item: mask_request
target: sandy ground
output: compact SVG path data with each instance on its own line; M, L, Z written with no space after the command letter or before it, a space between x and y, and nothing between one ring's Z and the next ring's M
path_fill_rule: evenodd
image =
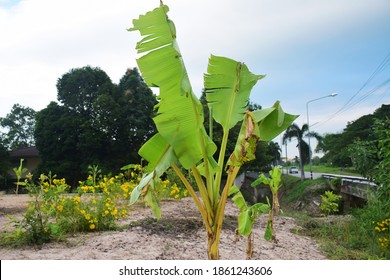
M20 249L0 248L0 259L23 259L56 260L62 259L75 260L90 260L94 259L115 260L126 260L130 259L143 260L150 260L161 259L174 260L207 259L206 246L206 236L200 216L191 199L187 198L179 201L164 201L161 206L163 215L160 221L156 221L150 209L138 205L133 208L128 218L120 222L124 229L119 231L87 233L82 233L68 237L65 241L49 243L39 247L28 247ZM275 228L278 243L265 241L263 237L267 216L263 216L254 226L254 250L253 259L278 260L320 260L326 258L318 250L318 244L310 238L294 234L297 225L294 219L282 216L276 217ZM237 242L235 232L238 210L229 202L225 211L226 217L221 235L220 248L220 259L241 260L246 258L246 238L242 238ZM0 195L0 231L9 229L9 223L8 213L18 217L30 198L26 195Z

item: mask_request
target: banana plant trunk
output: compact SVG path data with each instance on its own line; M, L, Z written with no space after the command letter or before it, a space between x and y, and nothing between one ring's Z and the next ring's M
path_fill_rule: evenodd
M219 258L219 237L217 240L217 236L216 232L208 232L207 234L207 238L208 242L207 245L207 249L208 259L211 260L218 260Z

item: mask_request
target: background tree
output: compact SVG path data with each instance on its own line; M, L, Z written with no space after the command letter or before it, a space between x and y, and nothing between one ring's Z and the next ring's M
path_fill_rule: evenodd
M38 113L35 135L38 149L41 153L42 161L39 172L46 172L51 171L68 179L69 183L75 185L81 176L85 176L89 165L97 165L101 168L103 173L116 172L124 165L135 162L139 162L140 158L137 153L138 148L154 133L154 126L152 122L153 108L157 102L152 92L145 84L136 69L129 69L120 81L119 85L114 85L104 71L98 68L85 67L77 69L72 69L58 80L57 86L58 90L58 98L62 104L52 103L46 108Z
M120 125L122 134L121 138L118 134L118 140L121 139L123 145L117 145L123 149L118 153L122 154L126 151L128 151L128 157L138 162L140 159L138 152L139 148L156 132L156 128L152 118L155 116L154 108L157 103L157 99L149 87L148 88L136 67L132 69L128 69L125 74L120 80L118 87L120 96L119 101L121 107L120 114L121 112ZM127 145L129 145L133 148L129 150Z
M385 185L389 190L390 177L389 173L390 167L390 119L388 117L384 120L375 119L373 127L373 136L375 140L362 141L358 140L348 146L347 148L353 163L353 167L362 175L374 181L379 185Z
M377 136L374 132L374 126L375 120L379 120L383 121L387 118L390 118L390 105L383 104L382 106L375 110L373 114L368 114L348 123L342 133L326 134L323 138L323 140L317 148L318 151L322 151L324 154L322 161L330 165L338 167L348 167L352 166L352 161L348 150L348 146L356 141L372 141L376 140Z
M104 71L99 68L93 68L89 66L72 69L57 80L57 97L58 101L71 110L78 113L88 115L92 115L94 101L103 93L109 91L112 87L112 83L108 75Z
M7 173L9 165L9 154L6 148L2 143L2 139L0 136L0 189L2 189L6 186L7 186L8 177L9 177L8 173Z
M75 185L81 176L81 166L83 160L79 153L78 143L80 142L80 138L82 127L82 120L70 110L63 106L61 106L55 102L51 102L46 108L37 113L35 135L37 149L39 150L42 160L37 173L46 173L51 171L61 177L65 177L69 184Z
M10 113L6 115L6 117L0 119L0 126L7 132L2 133L3 145L10 150L15 149L19 147L23 147L34 146L35 143L33 135L35 123L35 118L36 112L31 108L23 106L19 104L14 104L12 108Z
M269 154L273 156L272 162L274 166L277 166L279 161L280 161L281 157L281 153L282 149L281 148L277 142L270 141L268 144L268 150Z
M283 135L283 144L285 144L293 139L296 139L298 143L297 145L299 153L300 162L301 178L302 182L305 179L304 168L303 168L305 164L309 162L309 156L311 152L307 143L304 139L308 137L313 137L321 141L321 137L315 132L309 132L309 128L307 124L305 124L300 128L297 124L293 123L292 125L288 127L286 131Z

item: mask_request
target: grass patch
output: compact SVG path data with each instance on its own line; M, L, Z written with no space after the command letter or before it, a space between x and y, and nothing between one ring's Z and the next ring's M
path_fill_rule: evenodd
M388 226L390 223L390 202L386 200L379 200L375 196L370 199L365 207L361 208L355 208L347 215L336 215L325 217L315 217L303 209L297 211L294 205L299 201L309 201L329 187L323 180L309 180L302 182L296 182L288 178L293 185L285 185L285 192L281 201L281 205L285 215L295 218L298 222L298 227L291 229L292 233L309 236L317 241L320 245L320 250L328 259L341 260L390 259L390 243L382 240L390 240L390 231Z
M326 188L327 184L326 180L321 177L314 180L306 180L301 182L299 178L292 176L286 175L283 180L283 185L286 186L284 197L285 203L290 204L302 199L308 198L312 194L322 194Z
M312 166L312 171L316 173L324 173L335 174L351 176L362 176L357 171L351 168L345 168L341 169L337 167L332 167L321 165L317 166ZM309 166L305 166L304 169L305 171L309 172L310 167Z

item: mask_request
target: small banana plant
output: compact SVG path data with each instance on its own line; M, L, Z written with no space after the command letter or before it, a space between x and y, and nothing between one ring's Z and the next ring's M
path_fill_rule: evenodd
M245 64L228 58L211 55L204 81L207 102L213 118L223 129L223 136L218 155L214 158L217 147L205 130L203 109L199 100L194 93L178 45L175 25L168 17L169 8L161 2L160 6L133 20L133 26L129 31L139 31L142 37L136 45L137 52L142 56L136 60L147 86L159 88L159 102L156 106L157 112L154 122L158 132L139 149L140 156L148 162L147 171L131 194L130 203L134 203L142 196L158 218L162 215L153 191L160 178L169 167L173 169L186 187L202 217L207 235L207 255L209 259L219 259L219 243L225 208L229 192L242 165L253 159L258 141L270 141L282 132L298 117L283 112L278 100L271 108L251 112L246 109L250 93L254 85L265 76L252 74ZM225 155L229 132L240 120L242 124L234 151L225 163ZM180 166L189 171L194 178L199 191L195 192L196 187L188 181L182 172ZM222 186L222 176L227 178Z
M274 167L270 172L269 170L270 177L266 177L262 172L259 176L255 181L250 184L254 187L262 183L270 186L270 188L272 195L272 209L270 209L269 214L269 224L271 228L272 236L272 240L277 241L275 233L273 226L274 222L274 216L278 215L280 211L280 206L278 196L278 191L281 187L282 186L281 182L282 182L281 178L282 172L278 167Z
M14 167L13 170L17 178L17 182L15 182L16 186L16 188L15 193L18 194L19 190L19 186L23 186L26 185L25 182L21 182L21 177L24 176L22 175L28 171L28 169L24 167L23 168L23 163L24 159L20 159L20 164L18 168Z
M259 203L249 206L246 201L242 194L236 185L233 185L229 192L229 196L233 196L232 199L240 211L238 218L238 226L237 233L247 237L246 256L247 259L251 259L253 254L253 236L252 232L253 228L253 225L260 216L260 215L265 214L270 212L270 204ZM271 224L267 221L267 226L265 231L264 238L265 240L269 240L273 237Z

